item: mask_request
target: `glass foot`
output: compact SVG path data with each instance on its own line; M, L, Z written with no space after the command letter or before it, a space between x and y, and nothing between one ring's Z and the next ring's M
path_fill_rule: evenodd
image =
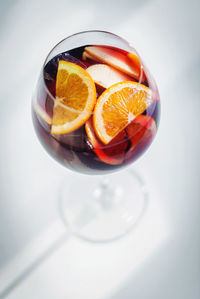
M145 210L148 200L148 194L144 183L141 177L133 170L126 170L115 174L99 176L77 175L69 184L63 183L60 196L60 212L63 220L73 234L87 241L100 242L108 242L119 238L123 236L135 226L141 218Z

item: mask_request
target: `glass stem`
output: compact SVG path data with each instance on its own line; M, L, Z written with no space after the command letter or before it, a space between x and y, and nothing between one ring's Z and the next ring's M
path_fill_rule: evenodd
M107 176L100 176L99 183L95 189L94 192L94 196L99 203L102 209L104 210L108 210L112 209L114 202L115 202L117 190L116 190L111 186L109 177Z

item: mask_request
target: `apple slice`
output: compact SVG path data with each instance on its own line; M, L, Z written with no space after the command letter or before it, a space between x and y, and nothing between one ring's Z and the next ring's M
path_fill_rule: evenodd
M88 67L86 70L90 75L94 81L96 83L101 86L105 88L107 88L113 85L113 84L125 81L130 81L133 79L129 76L119 71L108 65L102 64L95 64L93 65Z
M93 150L102 162L112 165L119 165L124 161L125 153L126 150L128 146L128 142L126 133L127 132L123 131L114 138L109 144L105 146L98 138L95 133L92 122L92 118L91 118L86 122L85 127L85 129L90 142L93 148Z
M88 59L90 60L94 60L94 59L90 54L85 51L84 51L82 55L82 60L85 61Z
M98 61L99 62L105 63L121 71L138 80L140 75L140 71L139 70L138 65L131 65L130 60L130 58L125 54L121 53L109 48L98 46L89 46L85 48L86 53L94 60Z

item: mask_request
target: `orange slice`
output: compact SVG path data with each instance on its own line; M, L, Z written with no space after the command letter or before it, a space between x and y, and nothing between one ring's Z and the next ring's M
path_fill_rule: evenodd
M140 60L136 53L132 52L129 52L127 55L127 56L130 60L136 67L136 69L137 67L139 71L141 67L141 65Z
M117 83L124 81L131 81L131 77L117 70L110 66L103 64L95 64L93 65L88 67L86 70L97 84L105 88L107 88Z
M49 125L51 125L52 121L52 120L45 110L39 105L36 103L35 104L34 102L33 107L35 111L42 119L44 121Z
M102 95L98 99L94 111L93 123L95 131L100 140L105 144L107 144L129 124L139 115L143 113L153 102L152 91L147 87L141 84L135 82L129 81L118 83L112 86L102 93Z
M127 54L127 58L128 58L130 62L130 66L131 65L137 69L138 69L140 75L139 76L138 80L141 80L141 83L145 81L146 77L144 71L144 69L141 69L141 62L139 58L135 52L133 51L128 53Z
M127 57L127 55L105 47L95 46L89 46L85 48L86 53L89 54L89 57L99 62L105 63L123 72L136 79L139 79L140 73L140 72L137 66L131 65L129 57Z
M64 61L59 61L57 76L56 81L56 98L53 111L53 116L51 132L53 134L64 134L75 130L82 126L87 120L90 116L95 104L96 98L96 90L94 82L89 74L81 67L73 63L68 62Z

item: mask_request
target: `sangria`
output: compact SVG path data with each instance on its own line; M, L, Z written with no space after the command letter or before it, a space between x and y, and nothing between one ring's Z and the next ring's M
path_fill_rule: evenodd
M32 103L32 112L34 126L40 141L50 155L64 166L81 173L90 174L104 174L115 171L130 164L143 154L154 139L158 126L160 103L158 90L155 81L135 50L126 41L111 33L98 31L89 31L73 35L60 42L49 54L43 66Z

